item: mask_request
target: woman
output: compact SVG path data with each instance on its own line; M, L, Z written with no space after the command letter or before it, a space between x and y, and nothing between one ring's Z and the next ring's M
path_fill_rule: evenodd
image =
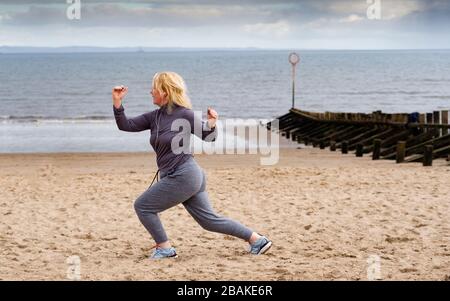
M156 247L151 256L152 260L177 256L176 251L171 245L159 218L158 213L176 205L182 203L195 220L206 230L230 235L241 238L250 244L249 253L258 255L265 253L272 245L271 241L237 222L217 215L213 210L205 190L206 182L204 172L190 154L190 135L194 134L206 141L214 141L217 134L216 127L218 116L217 111L208 108L208 120L205 122L194 116L183 79L177 74L173 72L156 73L153 79L151 94L153 98L153 103L161 108L133 118L127 118L121 101L129 89L122 86L114 88L112 93L114 114L118 128L123 131L134 132L147 130L151 131L150 143L155 151L161 180L150 186L135 202L135 210L141 222L156 242ZM178 131L178 126L173 127L174 123L183 124L191 129L187 131ZM182 147L184 151L180 152L178 146Z

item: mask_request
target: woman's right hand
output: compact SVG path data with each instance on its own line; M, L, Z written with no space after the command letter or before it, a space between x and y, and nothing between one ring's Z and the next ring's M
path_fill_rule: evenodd
M113 88L112 94L113 104L116 108L119 108L121 105L123 97L127 94L129 88L122 85L121 86L117 86Z

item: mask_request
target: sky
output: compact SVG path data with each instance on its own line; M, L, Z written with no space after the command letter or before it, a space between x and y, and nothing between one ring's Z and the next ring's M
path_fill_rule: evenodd
M138 1L53 0L0 0L0 46L25 46L48 47L75 46L120 47L174 47L197 48L244 48L251 47L273 49L450 49L450 0L284 0L180 0ZM68 19L68 11L77 17L75 1L80 2L79 18Z

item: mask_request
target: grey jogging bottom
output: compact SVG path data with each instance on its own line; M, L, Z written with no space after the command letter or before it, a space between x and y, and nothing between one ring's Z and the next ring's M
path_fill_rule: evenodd
M161 180L155 183L140 196L136 200L134 206L137 214L141 222L153 238L157 244L167 241L168 239L159 217L158 213L182 203L187 210L200 226L209 231L231 235L248 241L254 231L233 220L217 215L212 208L206 190L205 192L206 182L205 173L192 157L177 167L173 170L166 172L161 172Z

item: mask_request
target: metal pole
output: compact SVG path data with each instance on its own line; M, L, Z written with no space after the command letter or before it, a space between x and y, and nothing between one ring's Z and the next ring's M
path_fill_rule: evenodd
M291 63L292 67L292 108L295 108L295 87L296 69L296 65L300 62L300 58L297 53L294 52L289 55L289 62Z
M296 70L295 65L292 65L292 108L295 108L295 82L296 72L295 72Z

